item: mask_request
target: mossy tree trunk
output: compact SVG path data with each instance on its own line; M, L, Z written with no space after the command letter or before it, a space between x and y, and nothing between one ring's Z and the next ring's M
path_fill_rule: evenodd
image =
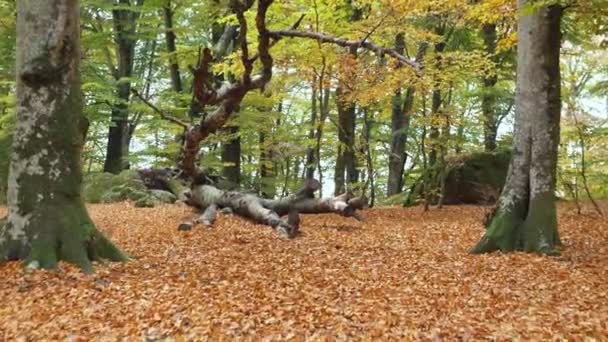
M519 250L550 254L555 253L560 242L557 227L555 199L555 185L561 102L560 101L560 74L559 65L560 43L560 24L562 8L556 5L538 7L532 14L524 14L519 18L518 29L518 57L516 111L513 151L506 183L498 202L497 210L483 238L473 249L473 253L491 252L496 250L507 251ZM535 1L519 0L520 9Z
M116 261L126 260L126 256L94 227L81 197L81 151L87 123L82 113L79 67L80 54L79 23L79 8L77 0L49 0L45 1L18 1L17 8L17 121L14 137L14 147L10 167L7 222L0 229L0 260L24 260L29 268L54 268L61 259L76 264L88 273L92 271L91 261L105 259Z

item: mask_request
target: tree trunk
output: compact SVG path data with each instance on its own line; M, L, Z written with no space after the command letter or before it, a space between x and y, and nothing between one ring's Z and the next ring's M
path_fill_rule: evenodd
M88 273L92 271L91 261L103 259L118 261L125 260L126 256L94 227L81 197L81 153L87 121L82 114L82 99L79 74L80 46L79 6L77 0L49 0L32 2L22 1L17 2L17 103L17 123L14 137L15 141L10 170L8 204L9 214L7 222L0 230L0 260L24 259L28 268L54 268L61 259L76 264Z
M343 98L343 88L339 86L336 90L336 98L338 114L338 137L340 145L338 159L336 163L335 176L335 189L334 194L339 194L345 192L347 184L358 182L358 175L355 150L356 110L355 105Z
M364 111L364 117L363 138L364 148L366 159L367 179L368 177L367 183L369 183L370 189L370 207L374 207L376 195L375 190L375 175L373 159L371 145L371 139L373 120L369 109L364 110Z
M520 17L518 23L518 47L516 113L514 135L513 152L505 186L498 202L497 210L480 242L473 248L472 253L492 252L496 250L507 251L519 250L551 254L556 253L556 248L560 243L557 227L555 196L555 184L561 103L560 98L560 71L559 67L560 45L560 23L562 8L557 5L539 7L533 14L526 14ZM520 9L531 1L519 0Z
M486 152L490 152L496 149L496 144L498 125L498 120L496 108L496 96L494 88L498 79L496 72L494 75L486 75L483 79L483 86L482 101L481 105L484 125L484 147ZM485 24L482 30L486 51L490 59L494 62L496 62L495 57L497 37L496 28L496 24Z
M315 134L317 127L318 123L317 112L317 92L316 77L314 77L312 84L311 107L311 114L310 125L311 125L308 136L309 140L313 140L315 138ZM314 179L314 174L317 162L320 162L316 158L316 149L312 146L307 149L306 160L306 169L305 178L309 180Z
M266 133L262 131L259 134L260 161L259 159L260 166L259 169L259 193L265 198L273 198L276 194L276 187L275 182L277 174L273 160L272 150L268 149L266 138Z
M182 92L182 87L181 78L178 61L176 54L176 36L174 32L173 21L173 14L174 14L171 3L171 0L168 0L163 8L163 12L165 28L165 36L167 52L169 53L169 65L171 82L173 90L177 92Z
M241 143L239 133L239 126L231 126L225 128L225 131L229 132L231 136L235 136L230 141L222 144L221 159L222 163L224 164L222 170L222 175L231 185L231 187L238 187L241 180Z
M321 162L321 145L324 129L325 122L329 114L329 105L330 91L329 86L324 86L325 70L325 60L323 60L323 71L321 72L321 76L319 80L319 100L318 98L319 106L319 110L320 118L318 126L315 135L315 152L317 163L318 180L323 185L323 172ZM321 196L323 196L322 187L320 189Z
M407 142L412 110L414 102L415 87L408 87L406 92L405 99L402 106L402 98L401 89L398 90L393 98L392 109L391 128L392 135L389 159L389 171L387 185L387 196L391 196L400 193L403 188L404 169L407 157L405 150ZM402 34L396 36L396 50L401 53L403 51L405 44ZM422 43L419 47L416 59L417 62L421 61L426 50L426 43Z
M429 137L429 145L430 149L429 156L429 167L434 167L437 161L439 151L441 147L440 136L440 123L442 119L441 108L442 98L440 86L437 81L434 89L432 93L431 106L431 119ZM438 48L436 45L435 51L439 53ZM439 61L440 57L437 57Z
M133 77L135 46L137 42L135 37L136 31L136 25L139 14L131 9L112 9L114 34L118 64L115 76L117 83L116 93L118 100L113 104L111 114L111 122L109 130L106 157L104 164L104 172L119 173L123 170L129 168L129 163L127 159L129 154L129 144L130 140L129 131L129 126L128 107L131 89L131 82L123 79ZM130 0L120 0L118 6L128 6L132 5ZM137 3L138 7L144 1L140 0Z

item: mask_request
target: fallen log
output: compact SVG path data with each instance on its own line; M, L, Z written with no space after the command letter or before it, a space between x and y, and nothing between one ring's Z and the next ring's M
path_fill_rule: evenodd
M200 224L210 227L213 223L218 209L229 209L236 214L262 224L270 226L282 236L290 239L297 235L299 227L299 214L335 213L345 217L352 217L360 221L364 220L357 211L365 206L365 200L346 193L335 197L315 198L314 194L320 187L320 183L315 180L308 180L302 189L292 195L279 199L264 199L252 194L235 191L223 191L212 185L205 182L201 184L194 182L189 196L189 204L201 209L195 218L180 224L179 230L189 230ZM287 220L281 217L287 215Z

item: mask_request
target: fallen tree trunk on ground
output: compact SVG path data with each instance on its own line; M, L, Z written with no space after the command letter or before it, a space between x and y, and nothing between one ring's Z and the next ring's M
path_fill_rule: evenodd
M320 187L320 183L315 180L308 180L302 189L296 193L287 197L279 199L264 199L252 194L234 191L223 191L210 184L193 184L188 203L202 210L197 217L181 224L178 230L189 230L199 224L207 226L212 226L215 219L217 210L229 210L239 215L259 223L271 226L284 237L291 238L296 237L299 227L299 213L335 213L347 217L353 217L362 222L362 218L357 211L365 206L365 199L353 197L349 192L336 197L320 198L315 198L314 194ZM280 218L287 215L287 219Z

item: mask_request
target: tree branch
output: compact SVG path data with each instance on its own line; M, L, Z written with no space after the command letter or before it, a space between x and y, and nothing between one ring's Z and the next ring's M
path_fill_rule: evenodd
M296 30L299 26L304 18L305 18L305 14L302 14L299 18L292 26L289 30ZM283 37L273 37L272 41L270 43L270 48L271 48L279 42L282 38ZM249 59L252 62L256 61L259 57L259 53L257 53Z
M392 49L384 48L364 39L365 40L348 40L331 36L321 33L305 31L289 30L278 30L276 31L269 31L270 37L275 38L285 37L294 38L306 38L316 40L322 43L329 43L344 47L353 47L358 48L360 47L374 52L379 55L388 55L405 64L419 71L422 69L421 65L418 63L409 59L396 51Z
M180 126L185 129L187 129L189 125L185 122L164 112L157 107L142 96L141 95L137 90L131 88L131 92L137 97L145 104L152 109L162 117L163 119L176 124Z
M261 79L262 86L265 86L267 82L269 82L272 76L273 59L269 52L270 46L270 33L266 27L266 12L274 0L259 0L256 18L256 25L258 32L258 52L260 60L263 66L262 68Z
M251 4L246 4L244 5L237 0L232 0L231 5L232 9L236 16L239 23L240 30L239 35L239 40L241 51L241 62L245 69L242 77L244 85L249 85L251 81L251 74L253 70L253 64L249 58L249 53L247 37L248 29L247 21L243 13L250 8Z

